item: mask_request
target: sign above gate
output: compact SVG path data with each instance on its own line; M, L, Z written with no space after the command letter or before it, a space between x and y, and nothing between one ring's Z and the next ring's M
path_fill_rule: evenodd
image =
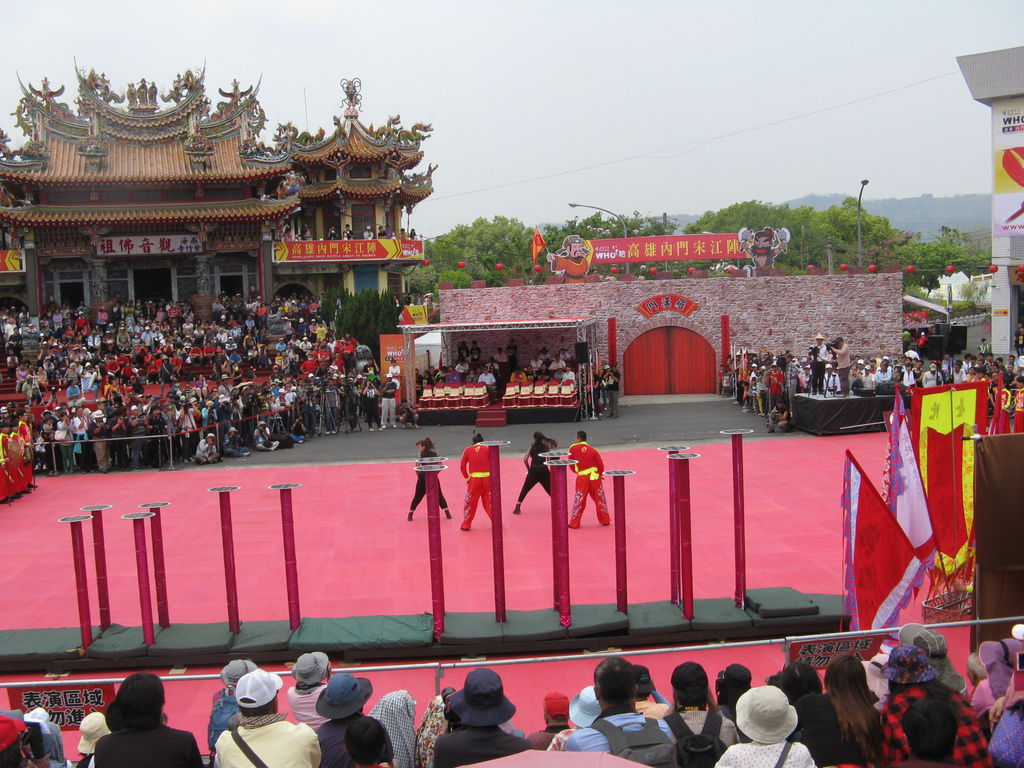
M674 311L688 318L701 306L690 298L677 294L666 293L654 296L637 305L636 309L640 314L649 319L654 315L666 311Z

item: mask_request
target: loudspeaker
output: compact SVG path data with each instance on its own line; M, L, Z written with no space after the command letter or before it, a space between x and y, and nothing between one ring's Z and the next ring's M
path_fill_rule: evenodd
M925 350L925 354L929 359L934 361L943 359L946 349L946 337L933 335L927 338L927 344Z
M875 394L880 397L887 396L892 398L895 394L895 384L892 382L884 382L877 384Z
M577 341L575 344L575 358L578 363L589 363L589 346L587 342L583 341Z
M948 337L948 351L953 354L964 352L967 347L967 327L959 325L951 325Z
M933 334L936 335L949 337L950 333L950 329L951 327L949 323L934 323L933 326Z

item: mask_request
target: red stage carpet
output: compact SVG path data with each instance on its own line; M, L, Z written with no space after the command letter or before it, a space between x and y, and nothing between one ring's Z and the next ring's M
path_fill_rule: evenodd
M42 479L34 494L0 511L4 521L2 552L7 588L0 592L0 628L77 626L69 531L55 520L88 504L113 503L105 515L113 621L138 626L139 617L131 525L118 517L149 501L172 501L163 513L172 622L210 622L226 620L217 499L205 489L226 483L243 486L233 497L241 620L287 618L277 492L265 489L274 482L302 482L294 494L302 615L315 617L425 612L430 608L424 504L411 524L405 518L415 479L410 463L306 467L191 471ZM867 434L841 439L797 438L787 441L749 441L745 444L748 587L790 586L810 592L841 592L841 492L844 449L851 448L873 480L879 481L885 450L885 434ZM630 602L668 599L666 458L654 449L606 452L606 467L637 470L627 481ZM692 464L696 597L732 596L732 506L729 444L698 447L702 457ZM503 460L508 608L527 610L551 605L550 517L547 497L537 488L518 517L510 514L524 473L518 447ZM440 477L456 519L442 522L448 610L479 611L493 608L489 524L481 511L470 534L458 531L464 485L456 463ZM541 699L552 688L571 695L592 681L594 660L501 667L509 695L521 707L515 721L528 731L542 728ZM573 603L614 602L612 529L599 527L589 509L581 529L570 533ZM205 752L205 728L215 681L167 684L170 723L193 730ZM783 665L781 647L688 653L706 666L710 676L736 660L753 668L755 684ZM417 698L420 713L433 691L432 671L374 673L371 706L384 692L405 687ZM677 654L646 657L660 690L668 694L670 670L683 659ZM950 656L961 669L966 655L967 632L950 633ZM466 673L458 669L443 682L459 688ZM914 607L904 620L916 620L920 612ZM98 619L93 585L93 623ZM5 680L38 678L36 673Z

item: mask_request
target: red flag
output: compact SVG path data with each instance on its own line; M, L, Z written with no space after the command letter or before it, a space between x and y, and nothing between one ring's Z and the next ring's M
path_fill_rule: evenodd
M895 626L899 621L899 613L909 602L922 565L899 523L852 455L847 451L842 503L844 514L844 612L851 616L851 630Z
M538 255L542 252L546 250L547 245L545 240L538 227L535 227L535 231L532 237L531 248L532 262L536 263Z

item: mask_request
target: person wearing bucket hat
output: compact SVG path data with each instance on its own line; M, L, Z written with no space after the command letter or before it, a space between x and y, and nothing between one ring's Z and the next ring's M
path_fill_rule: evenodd
M739 697L736 706L737 727L751 739L751 743L738 743L729 747L718 762L715 768L811 768L815 765L808 749L802 743L786 741L799 724L796 711L782 690L771 684L750 689Z
M88 768L92 763L92 758L98 740L110 732L105 716L102 712L94 711L84 717L79 725L80 737L77 749L83 758L76 764L76 768Z
M916 623L911 623L904 626L899 633L900 644L915 645L924 649L928 654L929 662L936 670L938 679L957 693L966 694L967 687L965 679L955 670L947 654L947 645L945 637L940 633Z
M882 711L883 735L883 751L881 764L894 765L908 760L911 754L902 723L903 717L914 702L926 698L949 702L957 717L957 735L952 762L962 768L991 768L992 761L987 748L987 740L967 699L938 680L937 670L929 664L928 653L918 645L897 645L890 653L888 661L882 668L882 675L889 680L891 694Z
M253 762L247 753L251 752L268 765L286 765L301 768L317 768L321 763L320 746L315 732L305 723L294 724L286 721L286 713L278 713L278 693L283 685L282 676L257 668L242 676L234 689L240 710L239 726L224 732L216 742L216 764L223 768L253 768Z
M461 722L461 727L439 737L435 745L434 768L451 768L481 762L527 751L533 748L528 740L505 732L500 726L510 720L516 711L516 707L504 694L502 680L498 674L487 668L479 668L471 671L467 676L463 688L453 694L450 700L450 706Z
M235 695L235 687L240 679L247 673L257 669L257 665L249 659L234 659L222 668L220 677L226 687L214 694L212 707L208 723L208 744L211 754L215 754L215 745L221 734L228 729L231 718L239 714L240 710Z
M355 765L344 750L346 730L350 724L363 715L363 707L373 692L372 683L367 678L358 678L349 673L342 673L331 676L317 699L316 711L320 716L328 718L327 722L320 726L316 731L322 755L321 768L351 768ZM381 762L389 762L394 758L390 740Z
M321 715L316 710L319 695L326 687L330 672L330 660L324 652L311 652L300 655L291 670L297 683L288 689L286 693L289 705L296 722L304 722L315 730L330 719Z

